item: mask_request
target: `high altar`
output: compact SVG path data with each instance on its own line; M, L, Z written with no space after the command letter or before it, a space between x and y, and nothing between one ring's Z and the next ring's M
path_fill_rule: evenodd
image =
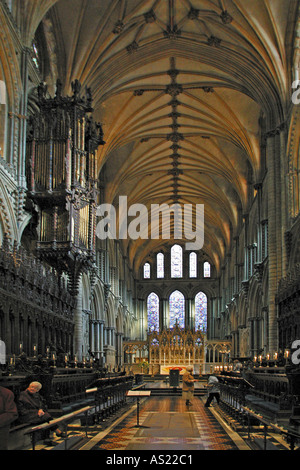
M150 368L151 366L160 365L160 374L169 374L170 369L178 368L181 374L184 373L186 366L191 365L193 366L196 373L201 373L205 362L204 351L205 335L201 330L185 329L180 328L177 323L172 329L165 329L160 332L152 331L148 333L148 340L149 362Z

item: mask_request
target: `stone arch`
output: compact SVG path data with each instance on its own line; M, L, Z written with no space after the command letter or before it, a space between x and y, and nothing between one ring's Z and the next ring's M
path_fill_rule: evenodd
M91 304L91 309L92 319L95 320L104 320L104 316L105 304L104 294L102 286L100 283L97 283L93 291L93 296Z

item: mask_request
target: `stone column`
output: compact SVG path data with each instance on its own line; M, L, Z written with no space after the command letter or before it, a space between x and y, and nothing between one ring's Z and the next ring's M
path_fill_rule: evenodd
M82 358L83 335L83 322L82 299L82 282L80 282L79 285L76 302L76 305L74 313L74 319L75 323L74 330L74 353L77 357L77 358L80 362Z
M89 343L90 349L93 353L95 349L94 340L94 320L90 320L89 327Z
M161 323L161 330L163 329L167 329L169 325L169 308L168 299L164 298L160 300L161 308L162 306L161 312L162 310Z
M103 363L104 349L104 320L99 320L99 352L101 363Z
M281 157L275 146L278 145L278 138L276 138L277 132L275 131L266 134L267 143L266 147L267 167L268 167L267 180L268 210L268 225L269 231L268 244L269 290L268 296L269 298L269 346L271 355L277 350L278 340L277 310L276 308L275 299L278 282L278 272L281 271L281 263L280 254L278 251L278 230L282 230L278 227L279 219L278 221L279 214L278 213L281 209L278 200L280 193L280 189L278 175L278 168L276 168L276 159Z
M25 47L22 52L21 63L21 76L23 88L20 101L20 113L19 136L19 158L18 175L19 187L26 189L25 161L26 149L26 132L27 122L25 118L27 112L28 90L28 61L31 54L30 48Z
M185 299L185 328L191 329L191 328L195 327L194 320L192 304L192 299L186 298Z
M210 338L214 338L215 336L215 313L217 309L217 304L216 306L217 300L217 298L215 297L211 297L210 302L210 310L207 311L207 330L208 339ZM208 312L209 313L211 314L208 315Z
M100 340L100 329L99 322L100 321L96 320L94 322L94 351L97 359L99 359L100 355L100 344L99 346Z
M139 336L141 340L144 340L146 332L147 319L146 316L144 307L145 305L145 301L143 298L139 298L138 301L138 308L139 328Z

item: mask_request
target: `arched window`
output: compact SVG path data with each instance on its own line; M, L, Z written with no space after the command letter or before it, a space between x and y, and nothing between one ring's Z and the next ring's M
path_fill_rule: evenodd
M148 296L147 301L147 309L148 327L149 331L159 331L159 297L153 292Z
M182 247L179 245L174 245L171 249L171 277L174 278L181 278L182 276L182 264L183 258Z
M164 254L162 253L158 253L157 256L157 278L164 278Z
M196 295L195 300L195 329L203 331L203 330L207 331L207 296L202 292L200 292Z
M209 262L204 262L203 267L203 272L204 278L209 278L211 275L211 266Z
M177 290L170 295L169 300L169 312L170 328L173 328L177 321L177 323L180 328L184 328L185 326L185 298L183 294L179 291Z
M33 41L32 44L32 59L34 63L36 68L39 70L40 62L39 54L37 45L36 41Z
M149 263L145 263L143 269L143 273L144 279L150 279L150 265Z
M192 278L196 278L197 276L197 255L195 252L191 252L189 256L189 277Z

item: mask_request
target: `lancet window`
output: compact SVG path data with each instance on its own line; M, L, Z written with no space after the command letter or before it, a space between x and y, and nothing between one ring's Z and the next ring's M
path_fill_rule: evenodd
M200 292L196 295L195 300L195 328L196 330L200 330L202 331L207 329L207 296L202 292Z
M148 326L148 330L152 332L153 331L159 331L159 297L153 292L151 293L150 293L147 299L147 310Z
M211 275L211 266L209 262L205 262L203 265L203 272L204 278L209 278Z
M164 254L162 253L158 253L157 256L157 278L164 278Z
M171 249L171 277L174 278L180 278L182 277L183 263L183 258L182 247L179 245L174 245Z
M150 265L149 263L145 263L143 269L143 275L144 279L150 279L150 275L151 271Z
M177 290L170 295L169 300L169 312L170 328L173 328L177 323L180 328L184 328L185 326L185 298L183 294L179 291Z
M197 276L197 255L195 252L191 252L189 256L189 277L192 278L196 278Z

